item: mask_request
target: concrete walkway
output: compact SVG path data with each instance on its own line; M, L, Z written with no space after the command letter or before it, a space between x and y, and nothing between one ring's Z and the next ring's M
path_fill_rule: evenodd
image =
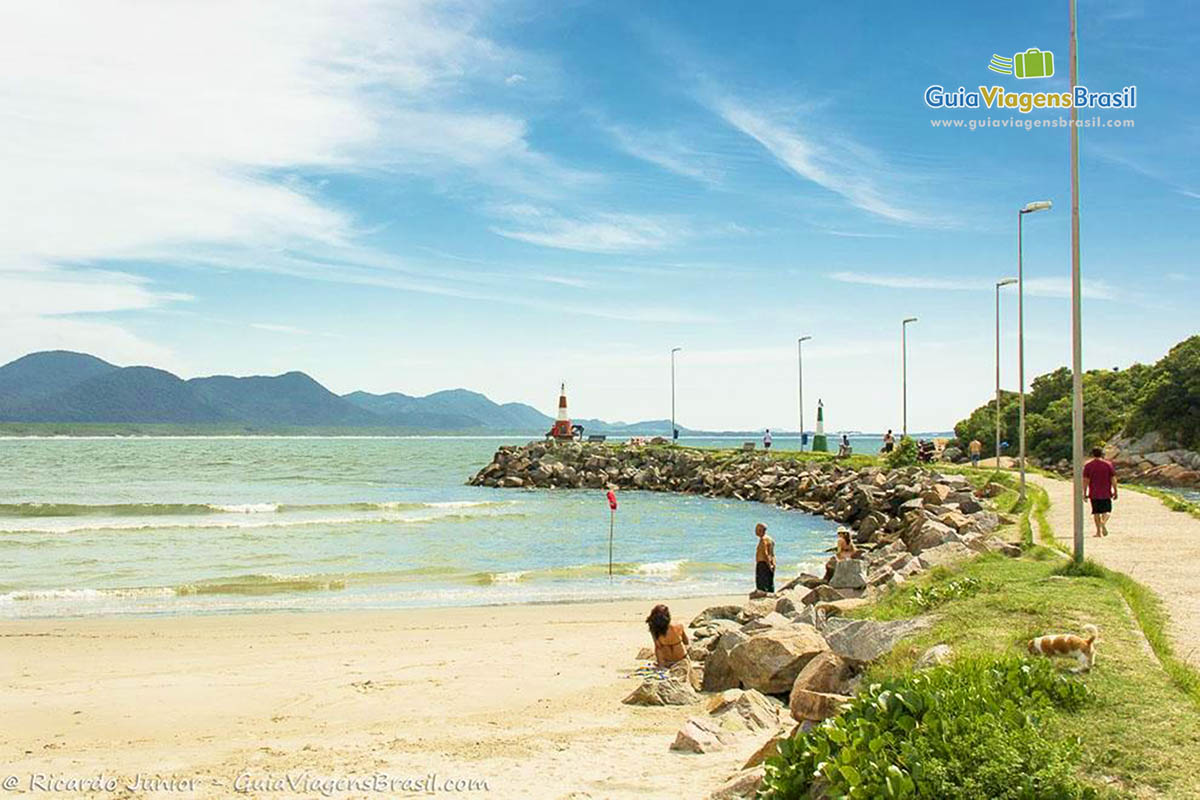
M1085 556L1113 570L1125 573L1148 587L1161 598L1170 618L1168 629L1177 656L1195 666L1200 666L1200 521L1188 514L1169 510L1159 499L1130 490L1121 490L1108 526L1109 536L1102 539L1094 538L1095 529L1089 509L1085 509ZM1072 483L1030 474L1027 479L1047 490L1051 504L1047 517L1056 539L1071 549L1073 534L1071 506Z

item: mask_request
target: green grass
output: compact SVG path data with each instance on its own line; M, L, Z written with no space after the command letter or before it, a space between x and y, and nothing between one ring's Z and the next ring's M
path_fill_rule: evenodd
M869 670L865 683L906 675L921 652L936 643L949 643L958 657L991 658L1022 654L1026 640L1045 633L1079 631L1084 623L1098 624L1101 633L1096 666L1085 678L1097 699L1075 714L1056 717L1052 724L1059 735L1078 740L1081 751L1078 774L1098 789L1103 797L1200 797L1200 722L1195 695L1172 669L1163 667L1145 647L1138 622L1150 621L1147 637L1161 631L1162 609L1152 594L1139 592L1135 583L1087 561L1082 569L1071 566L1053 549L1035 545L1019 560L986 554L956 570L935 570L914 582L925 593L972 578L981 588L976 594L954 597L933 609L934 625L930 630L902 644ZM904 585L859 615L890 620L903 611L914 587ZM1133 602L1127 602L1126 588L1133 592Z
M1131 490L1157 498L1172 511L1189 514L1200 520L1200 505L1192 502L1171 492L1155 487L1133 484L1126 484L1123 488Z

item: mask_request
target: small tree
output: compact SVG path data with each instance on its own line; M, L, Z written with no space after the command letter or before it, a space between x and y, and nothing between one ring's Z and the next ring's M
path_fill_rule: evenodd
M917 443L911 437L903 436L893 451L886 456L886 462L889 468L896 468L916 465L918 462L918 450Z

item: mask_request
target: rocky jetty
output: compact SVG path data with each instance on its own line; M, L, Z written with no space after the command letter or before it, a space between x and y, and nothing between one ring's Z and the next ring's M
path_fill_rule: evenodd
M1122 436L1111 441L1105 449L1105 457L1113 461L1120 481L1172 487L1200 489L1200 453L1180 447L1159 433L1152 432L1139 437Z
M882 467L851 468L830 460L788 459L750 452L706 451L666 446L631 446L596 443L534 443L499 448L492 461L472 478L470 484L508 488L633 489L687 493L762 502L823 516L851 528L856 542L869 548L890 547L886 574L879 569L862 571L849 565L841 576L828 575L834 589L858 589L890 582L887 576L911 569L903 555L916 556L949 543L975 550L986 549L987 536L1002 522L997 514L984 508L983 501L963 475L940 473L916 467L890 470ZM982 493L987 496L1003 490L997 485Z

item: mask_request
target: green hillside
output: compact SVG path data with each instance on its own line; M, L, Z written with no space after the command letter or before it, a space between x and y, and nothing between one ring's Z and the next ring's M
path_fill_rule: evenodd
M1152 365L1136 364L1124 370L1091 370L1084 374L1084 443L1087 448L1101 445L1122 432L1137 436L1154 430L1190 449L1200 448L1200 336L1193 336L1174 346L1162 359ZM1071 457L1071 371L1065 367L1033 379L1026 401L1028 454L1042 461L1054 462ZM994 455L995 401L991 400L954 426L960 447L976 438L983 444L985 455ZM1010 442L1009 455L1014 454L1018 438L1018 394L1005 391L1000 404L1002 439Z

